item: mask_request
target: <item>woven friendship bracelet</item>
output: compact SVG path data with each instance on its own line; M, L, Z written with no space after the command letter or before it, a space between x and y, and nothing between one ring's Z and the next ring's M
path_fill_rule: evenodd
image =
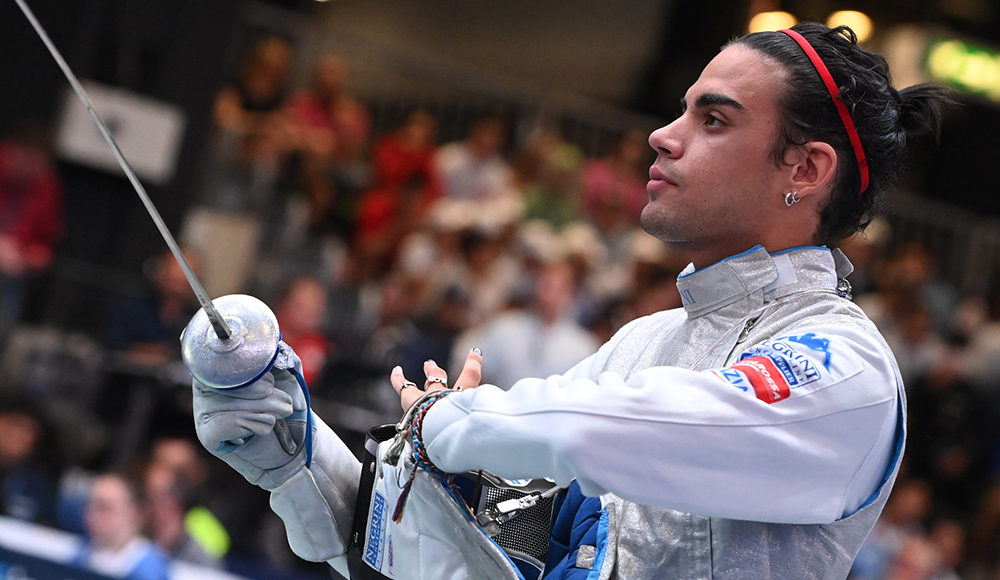
M401 521L407 498L411 490L417 471L421 469L445 478L449 476L431 462L422 439L422 422L427 412L433 404L450 394L451 390L436 390L428 393L413 405L411 412L416 409L412 416L409 428L413 450L414 466L406 483L403 487L393 512L392 518L397 524Z

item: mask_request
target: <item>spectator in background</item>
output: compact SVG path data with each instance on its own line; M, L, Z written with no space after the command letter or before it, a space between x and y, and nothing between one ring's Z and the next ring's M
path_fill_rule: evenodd
M415 299L421 312L435 309L438 300L453 288L465 289L467 265L462 247L464 235L475 227L478 214L484 210L473 201L443 198L435 203L428 215L423 227L415 231L403 241L396 266L400 272L417 282L420 287L418 294L423 300ZM433 270L434 276L426 275ZM468 291L463 292L468 300Z
M890 564L884 580L938 580L938 574L943 570L939 555L933 543L923 536L912 536L905 539L896 557Z
M398 130L379 139L374 146L372 156L374 187L364 193L359 203L357 226L355 233L356 251L354 266L358 278L366 279L386 272L393 259L401 241L417 227L431 206L441 195L440 179L434 162L436 122L427 112L416 111L408 115Z
M166 464L151 463L146 470L144 476L144 488L149 510L149 530L152 541L169 556L175 559L218 569L222 564L219 558L210 554L188 532L185 520L190 509L194 507L192 484Z
M931 284L930 280L935 278L928 273L929 262L922 251L911 248L899 252L885 263L878 275L877 290L858 297L856 302L879 328L895 355L904 383L908 389L938 365L947 352L947 345L941 334L936 331L933 310L927 296L948 295L947 291L929 290L929 288L946 288L944 284Z
M398 361L404 369L412 369L418 373L425 360L434 360L445 369L450 363L454 344L463 331L468 328L469 312L469 298L459 287L452 286L436 299L426 311L415 318L416 333L402 345Z
M994 288L993 292L981 300L970 299L960 311L964 316L960 320L960 328L967 338L967 346L964 357L965 374L969 381L992 402L995 408L1000 407L1000 288Z
M295 150L301 155L298 179L307 194L309 206L308 226L315 231L335 233L344 239L349 237L354 216L356 197L367 180L367 165L363 159L371 134L371 117L366 107L347 91L347 67L341 58L331 53L319 56L313 70L309 85L291 98L288 107L293 128Z
M942 278L927 247L918 243L908 243L898 249L893 259L896 270L896 283L920 296L925 304L935 332L940 336L946 339L951 337L953 320L958 303L955 290L948 281Z
M203 283L210 295L216 296L245 291L255 262L265 214L272 204L279 171L291 142L291 127L284 110L286 82L292 58L292 48L287 41L273 36L264 38L255 44L246 57L238 77L217 94L213 114L215 126L200 194L185 220L183 231L184 242L200 254L204 261Z
M640 212L647 202L646 184L648 180L649 149L645 132L631 131L621 137L611 155L598 159L591 159L584 164L582 172L582 200L585 215L607 235L638 225Z
M908 386L908 423L910 427L910 437L907 450L911 474L925 480L930 484L937 509L970 516L976 512L989 480L989 459L996 432L989 420L988 401L962 378L962 364L958 351L949 351L928 374Z
M168 580L170 560L166 554L141 534L145 519L140 492L129 480L122 476L114 474L104 474L94 480L88 498L85 515L87 539L74 559L74 564L111 577L132 580Z
M863 232L857 233L846 240L839 246L854 266L854 271L848 276L854 297L858 297L876 290L878 269L883 263L885 250L890 240L892 234L890 225L885 219L880 217L872 221Z
M458 376L470 348L479 347L488 357L489 362L484 366L482 381L507 390L518 380L526 376L546 377L564 372L597 350L599 344L594 336L572 319L578 289L572 268L566 261L557 261L546 265L538 278L531 307L500 313L460 337L452 353L454 376Z
M193 539L212 560L219 560L230 551L231 539L226 528L208 507L216 508L215 504L221 502L225 504L236 502L244 495L224 485L209 486L209 470L201 456L204 451L189 439L177 437L161 437L153 442L148 469L167 471L177 484L171 493L184 499L185 507L183 524L185 535ZM253 511L248 501L237 508L245 513ZM168 479L163 475L159 475L159 484ZM155 527L155 522L151 522L151 527Z
M286 98L286 83L293 54L291 45L284 39L274 36L268 36L257 41L247 54L237 78L218 93L214 107L214 119L219 127L242 136L249 136L259 132L282 106Z
M330 352L330 343L321 330L325 317L327 301L327 293L324 287L313 277L300 277L293 280L289 285L275 312L284 341L293 348L302 362L304 378L308 384L315 384L322 371Z
M52 461L51 450L44 449L44 433L45 425L39 413L28 404L17 402L4 402L0 410L0 514L34 523L51 524L55 521L56 475L47 463Z
M25 122L11 135L0 142L0 340L6 337L20 318L25 279L51 265L55 246L62 232L63 218L62 185L49 149L49 141L46 128L39 123Z
M515 165L519 187L526 205L526 215L528 219L541 219L549 222L557 228L581 218L580 197L580 172L583 161L582 151L576 146L563 140L558 131L550 127L544 127L531 134L516 156Z
M476 120L465 140L442 145L437 151L435 161L443 183L445 196L452 199L467 199L482 200L499 197L516 195L513 171L501 155L506 142L507 128L499 116L485 115Z
M134 363L154 365L180 361L180 344L178 338L190 319L200 307L179 264L169 250L151 259L151 282L142 296L126 300L112 313L108 323L106 344L110 350L124 352ZM185 257L196 272L200 271L200 262L191 252L184 252Z
M947 518L941 518L934 521L930 528L929 537L937 552L939 564L939 568L933 577L934 580L960 580L959 570L963 569L966 549L966 530L959 521Z
M884 580L910 538L923 538L926 534L923 521L930 509L932 497L929 485L921 479L906 479L897 482L883 512L857 554L849 576L850 580ZM926 578L921 575L914 578Z

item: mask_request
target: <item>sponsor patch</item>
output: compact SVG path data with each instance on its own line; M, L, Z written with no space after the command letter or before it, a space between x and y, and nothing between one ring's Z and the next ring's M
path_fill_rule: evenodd
M741 355L740 362L749 358L765 357L771 360L782 374L789 386L794 389L818 381L822 376L820 370L810 357L796 350L792 344L780 339L765 342L758 346L751 348Z
M369 518L369 526L367 542L364 559L370 566L376 570L381 568L383 537L385 531L386 501L385 497L379 492L375 490L372 500L371 512Z
M822 338L817 337L815 333L807 333L799 336L791 336L779 338L778 341L787 341L801 344L812 350L824 353L824 359L823 366L829 371L832 358L832 354L830 350L830 339Z
M744 374L752 387L757 398L769 404L783 400L790 396L790 387L785 375L771 357L763 356L745 358L732 366L727 370L735 370Z
M712 369L710 372L715 375L728 382L742 391L746 392L752 387L746 375L742 372L738 370L730 368L723 368L719 369Z

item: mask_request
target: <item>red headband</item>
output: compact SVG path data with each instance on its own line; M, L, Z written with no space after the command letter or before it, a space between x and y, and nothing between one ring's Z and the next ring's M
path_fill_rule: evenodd
M869 173L867 161L856 127L846 106L839 96L839 90L833 78L824 62L808 41L798 32L788 29L783 29L778 31L787 35L797 42L806 54L821 77L836 107L853 148L859 166L861 185L860 193L863 194L867 189L869 182Z

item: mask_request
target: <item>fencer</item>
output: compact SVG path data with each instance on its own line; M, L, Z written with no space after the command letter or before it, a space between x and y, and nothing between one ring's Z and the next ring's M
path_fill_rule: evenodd
M905 396L893 356L872 322L850 300L848 260L834 245L867 225L902 161L908 136L937 129L947 97L939 87L921 85L895 90L883 57L860 48L852 31L804 22L789 30L749 34L728 44L708 65L683 98L681 116L648 138L658 157L651 168L642 226L656 238L684 246L694 260L677 280L684 307L631 321L595 354L560 376L523 379L507 391L478 384L476 355L450 389L445 371L428 363L423 390L395 370L390 379L410 417L404 469L420 472L408 501L428 510L403 513L402 522L419 521L439 504L419 499L441 491L431 485L436 470L454 474L483 468L504 478L550 477L569 490L556 515L555 533L563 522L591 522L588 532L565 537L546 563L544 578L843 579L885 502L897 472L905 441ZM309 410L290 372L279 369L240 389L221 390L194 383L195 421L202 444L253 482L272 492L272 507L285 521L292 548L303 558L327 561L343 572L360 469L357 461L325 423L314 417L312 465L302 450ZM461 563L463 537L419 529L394 547L409 565L380 569L386 577L422 579L488 577ZM294 445L282 445L272 427L283 419ZM390 525L383 514L368 524ZM426 544L424 559L410 554Z

